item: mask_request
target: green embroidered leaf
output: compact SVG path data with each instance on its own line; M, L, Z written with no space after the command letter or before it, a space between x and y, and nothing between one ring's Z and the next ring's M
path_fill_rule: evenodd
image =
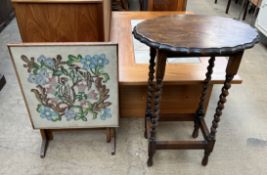
M82 118L83 121L87 121L87 118L85 117Z
M78 92L80 93L76 94L75 99L78 99L80 101L87 98L87 94L86 96L85 92Z
M63 75L62 71L60 70L56 70L52 72L54 73L51 75L55 76L59 76Z
M33 68L38 69L40 68L39 64L38 64L34 62L33 64Z
M89 107L84 110L84 114L87 115L89 112L90 110L92 113L92 104L90 103L89 102L88 106Z
M53 123L54 122L59 121L61 121L61 117L57 116L56 117L58 118L52 118ZM55 117L55 116L54 115L54 117Z
M74 60L75 60L75 56L71 55L68 56L67 64L69 65L73 64Z
M86 109L84 112L84 116L88 116L87 115L89 111Z
M69 74L70 77L72 81L73 82L77 81L75 79L75 73L73 69L72 68Z
M82 58L82 55L79 54L77 57L77 60L75 61L79 61L79 63Z
M73 106L73 108L77 108L79 111L76 115L74 119L75 120L79 120L84 118L84 116L85 118L84 113L81 107L82 106Z
M74 119L75 120L79 120L80 118L81 117L77 114Z
M87 116L89 112L94 113L91 108L91 106L93 105L89 104L89 107L84 110L84 116Z
M78 99L80 102L82 99L82 95L78 94L75 96L75 99Z
M69 65L73 64L72 63L72 61L68 60L66 63Z
M34 62L32 64L33 75L34 73L36 75L40 67L41 69L41 66L38 66L40 65Z
M62 65L61 69L62 73L66 75L67 76L70 74L68 72Z
M73 55L69 55L68 58L69 60L73 61L77 58Z
M39 104L37 106L37 110L36 108L37 112L41 113L40 112L42 106L43 105Z
M76 120L80 120L82 117L82 113L80 112L78 112L75 117L74 119Z
M102 73L101 76L103 76L103 82L106 83L109 79L110 81L110 77L108 73Z
M57 97L59 96L59 92L57 91L53 94Z
M93 112L93 119L96 119L98 114L99 113Z
M38 68L33 68L33 74L36 75L37 75L38 71Z
M84 121L87 121L86 115L87 115L83 110L83 108L81 106L75 105L74 104L73 108L77 108L79 111L76 115L74 119L75 120L80 120L80 119Z
M74 63L75 62L80 62L80 60L82 57L83 56L79 55L77 57L73 55L69 55L68 58L67 64L70 65Z

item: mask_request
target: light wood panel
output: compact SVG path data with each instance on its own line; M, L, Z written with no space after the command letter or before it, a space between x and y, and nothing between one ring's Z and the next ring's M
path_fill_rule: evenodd
M103 14L103 24L104 26L103 25L104 29L104 41L110 41L110 30L111 24L112 6L111 2L112 4L111 0L107 0L109 1L105 1L103 4L103 10L102 8Z
M109 41L110 27L111 6L110 1L98 0L75 0L66 1L58 0L42 0L38 1L30 0L13 0L13 6L14 6L18 24L23 42L77 42L100 41Z
M182 117L184 115L178 115L181 114L187 115L188 114L193 114L197 109L202 87L200 84L195 84L193 85L178 85L174 86L170 85L164 85L162 94L161 107L161 118L164 119L165 117L172 116ZM131 86L124 85L120 85L120 117L128 117L132 118L139 117L144 117L145 115L146 100L147 92L147 85L135 86L131 85ZM212 84L209 88L209 96L212 89ZM209 105L206 101L205 108Z

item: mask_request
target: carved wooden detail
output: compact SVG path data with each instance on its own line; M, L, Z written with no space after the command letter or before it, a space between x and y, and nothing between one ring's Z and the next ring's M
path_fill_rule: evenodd
M144 137L147 138L147 120L151 119L152 113L152 102L154 86L154 77L155 69L154 71L155 62L156 50L152 48L150 50L149 74L148 84L147 95L146 111L145 116L145 126Z
M194 124L194 130L192 136L194 138L198 137L198 133L200 124L200 120L205 116L205 105L204 107L206 98L207 99L209 84L212 77L213 70L215 59L214 55L213 57L210 58L208 67L207 68L206 78L203 83L203 88L202 93L200 99L199 105L197 110L196 113Z
M160 103L161 93L163 85L163 80L165 71L166 61L167 57L164 52L157 51L157 55L156 74L156 81L154 93L153 98L153 108L154 106L153 114L151 120L151 124L149 142L149 157L147 163L148 166L152 166L153 165L153 161L152 159L154 154L156 150L155 144L156 140L156 128L158 124L158 121L160 117Z
M198 15L175 15L171 16L166 16L144 21L134 28L133 34L139 41L151 47L159 49L186 55L216 56L233 54L252 47L259 42L259 37L258 32L247 24L241 22L233 19L221 17ZM232 26L230 27L226 27L221 31L222 26Z

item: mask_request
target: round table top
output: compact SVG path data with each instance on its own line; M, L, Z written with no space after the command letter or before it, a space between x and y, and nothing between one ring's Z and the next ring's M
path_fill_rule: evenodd
M134 29L133 33L135 38L149 46L154 48L187 54L196 54L201 55L216 54L220 55L227 54L233 54L252 47L259 41L258 31L247 24L233 19L215 16L193 15L174 15L172 16L165 16L147 20L138 24Z

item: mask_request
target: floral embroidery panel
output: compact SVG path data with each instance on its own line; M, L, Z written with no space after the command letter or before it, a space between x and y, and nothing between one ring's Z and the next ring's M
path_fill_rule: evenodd
M15 65L22 87L32 120L34 128L63 128L68 127L72 128L89 127L97 127L118 126L118 107L117 52L116 45L106 45L102 46L44 46L43 50L41 46L23 47L10 47Z

